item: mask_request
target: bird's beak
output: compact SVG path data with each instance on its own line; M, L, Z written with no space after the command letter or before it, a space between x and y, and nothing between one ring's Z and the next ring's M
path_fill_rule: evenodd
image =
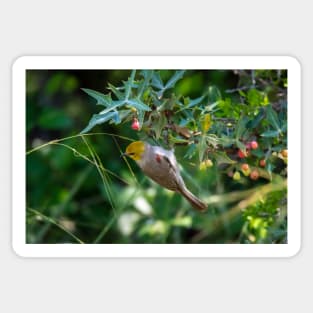
M119 156L122 157L128 156L128 154L127 153L123 153Z

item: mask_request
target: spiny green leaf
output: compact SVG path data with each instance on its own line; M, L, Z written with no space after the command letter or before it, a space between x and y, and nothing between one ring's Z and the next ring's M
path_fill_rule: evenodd
M152 86L153 86L160 90L164 89L164 85L159 72L153 72L152 81Z
M242 138L243 133L245 132L247 128L246 127L247 121L248 123L248 118L246 116L242 116L239 120L237 124L236 133L236 137L237 141L241 136Z
M190 145L189 146L189 147L185 155L184 154L184 158L186 158L191 159L194 155L196 153L197 147L194 143Z
M113 121L118 121L119 117L117 117L118 113L119 112L113 111L115 112L110 112L103 114L94 114L88 124L87 127L80 132L82 134L87 132L97 125L102 124L111 119L115 120Z
M217 147L220 143L221 145L220 138L214 134L207 134L206 136L205 134L206 141L208 146L213 146L211 147L217 148Z
M218 108L215 110L213 109L216 107L220 104L220 100L218 101L217 101L211 104L206 106L203 112L211 112L214 111L212 110L217 111L220 109Z
M193 112L190 110L184 110L183 112L182 110L182 115L184 115L184 117L181 117L180 123L179 124L180 126L184 126L188 124L189 122L194 120ZM184 122L182 121L186 121L186 123Z
M100 114L105 114L109 112L110 111L115 110L119 107L125 104L126 102L124 100L120 100L118 101L112 101L112 103L110 107L108 107L99 113Z
M188 103L186 108L191 108L197 105L202 102L202 101L205 97L206 96L203 96L199 97L195 99L190 99Z
M165 89L164 89L160 90L160 91L156 93L158 99L161 99L163 96L163 92L164 94Z
M170 142L170 143L175 144L187 144L190 142L186 139L184 139L177 137L172 136L174 135L169 134L169 138L168 138Z
M130 97L131 91L133 84L136 72L136 70L132 70L131 75L128 80L126 84L125 82L125 99L128 99Z
M280 123L277 114L273 109L271 105L268 105L267 108L266 113L268 122L278 131L280 132Z
M236 140L232 138L231 138L228 136L222 134L220 138L218 140L219 144L223 146L224 147L226 147L236 143Z
M167 122L167 120L163 113L159 114L158 113L158 117L156 123L153 124L152 129L154 130L156 139L158 140L160 137L163 129Z
M264 132L260 135L263 137L273 138L279 136L280 132L276 130L269 130Z
M174 106L177 104L178 100L178 99L175 94L172 94L170 98L166 99L158 106L157 110L160 111L169 110L173 110Z
M147 111L151 111L150 107L141 101L142 100L137 99L133 98L135 99L130 99L126 101L126 104L130 105L134 107L139 110Z
M185 70L178 70L180 71L176 71L174 75L168 80L164 88L164 89L168 89L173 87L174 85L175 87L176 82L182 78L185 72Z
M281 129L282 132L286 132L288 127L287 123L285 120L284 122Z
M160 90L156 93L159 100L160 99L161 99L165 90L169 89L174 87L177 81L183 77L185 71L183 70L178 70L180 71L176 71L174 75L169 79L165 85L164 85L159 72L155 72L153 75L152 80L152 86Z
M245 153L246 151L246 147L240 140L236 140L235 142L237 147L242 151Z
M109 86L108 89L110 89L117 98L119 100L121 100L125 98L123 93L119 90L113 85L109 83L108 86Z
M138 90L137 97L139 98L143 95L149 84L153 74L153 71L151 70L144 70L140 72L142 73L141 74L144 78L145 79L141 81L138 86Z
M112 101L111 96L109 95L105 95L97 91L90 89L86 88L82 88L82 90L90 96L97 100L97 105L110 106Z
M144 120L145 114L146 111L140 110L138 112L138 117L139 125L143 125L144 124Z
M150 80L152 78L154 71L152 70L141 70L140 74L144 77L145 80Z
M218 165L223 164L232 164L236 163L235 161L229 158L225 152L222 152L216 151L211 154L212 156L216 161Z
M254 118L247 123L247 128L252 128L250 129L256 128L263 119L264 117L264 112L262 109Z
M202 136L198 145L199 155L199 161L202 162L203 160L206 149L207 149L206 138L205 136Z
M112 116L112 121L116 124L117 124L121 123L121 119L118 111L114 110L114 114L115 112L116 114Z
M123 120L129 116L130 113L131 115L132 111L130 109L127 109L123 110L119 110L119 115L121 120ZM142 125L141 123L140 125Z
M264 157L264 153L261 149L257 149L255 150L251 150L251 154L259 158L260 158Z

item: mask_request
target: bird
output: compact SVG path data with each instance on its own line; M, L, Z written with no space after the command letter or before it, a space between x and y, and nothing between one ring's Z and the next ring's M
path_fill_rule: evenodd
M140 141L135 141L128 145L123 156L127 156L134 160L142 170L144 174L163 187L167 189L181 194L191 205L195 209L202 212L207 210L207 204L202 201L189 191L180 173L179 167L173 150L167 150L160 146L154 146L146 142Z

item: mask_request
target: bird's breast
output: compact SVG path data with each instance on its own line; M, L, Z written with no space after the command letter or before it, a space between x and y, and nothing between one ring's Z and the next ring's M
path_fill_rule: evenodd
M174 191L178 191L178 182L177 178L181 176L180 175L177 168L173 167L173 166L169 161L166 156L165 156L160 153L154 152L147 155L139 161L137 162L140 167L145 174L153 180L162 186L170 190Z

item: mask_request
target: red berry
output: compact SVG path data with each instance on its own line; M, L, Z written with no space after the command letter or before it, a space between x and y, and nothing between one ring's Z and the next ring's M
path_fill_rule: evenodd
M238 150L238 154L239 158L245 158L247 155L247 153L245 153L241 150Z
M255 150L256 149L258 148L258 144L257 141L251 141L250 144L251 149Z
M133 130L134 130L138 131L140 128L140 124L137 118L134 118L131 126Z
M246 148L247 149L251 149L251 143L249 142L245 144Z
M243 163L245 164L242 164L241 168L243 171L247 171L249 169L249 165L247 163Z
M259 177L259 172L257 170L253 170L250 175L250 178L253 180L257 180Z
M261 167L265 167L266 165L266 160L265 159L261 159L259 163Z

